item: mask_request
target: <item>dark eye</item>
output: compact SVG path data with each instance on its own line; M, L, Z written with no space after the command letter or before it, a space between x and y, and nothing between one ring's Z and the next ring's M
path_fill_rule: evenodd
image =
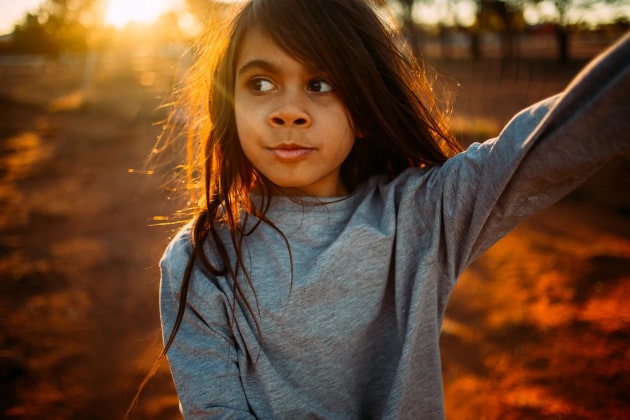
M332 86L329 82L320 79L316 79L316 80L311 81L308 86L308 90L319 93L324 93L331 92L334 90Z
M250 89L254 92L259 93L263 93L268 92L274 89L275 87L274 83L267 79L261 78L255 78L250 80L248 84Z

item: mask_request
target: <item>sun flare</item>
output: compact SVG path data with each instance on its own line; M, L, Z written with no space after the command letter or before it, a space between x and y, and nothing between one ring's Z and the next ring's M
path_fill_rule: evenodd
M131 22L144 23L148 23L153 21L169 9L171 5L172 1L166 0L110 0L105 16L105 22L116 27L120 28Z

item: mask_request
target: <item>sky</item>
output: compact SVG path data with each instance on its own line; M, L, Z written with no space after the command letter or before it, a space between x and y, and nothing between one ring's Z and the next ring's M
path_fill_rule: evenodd
M28 11L35 10L42 0L0 0L0 34L5 34L11 32L15 23L21 19Z

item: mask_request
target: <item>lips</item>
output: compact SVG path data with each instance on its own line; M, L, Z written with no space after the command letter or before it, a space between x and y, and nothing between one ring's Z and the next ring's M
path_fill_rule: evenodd
M306 157L316 150L313 148L297 144L282 144L269 149L279 160L288 161L296 161L302 159Z

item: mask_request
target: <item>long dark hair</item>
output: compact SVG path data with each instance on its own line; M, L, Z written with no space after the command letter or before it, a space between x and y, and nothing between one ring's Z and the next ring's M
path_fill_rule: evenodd
M368 0L252 0L245 4L225 30L212 30L198 50L192 82L185 87L189 94L186 100L192 107L187 133L188 143L188 184L197 208L191 231L192 252L182 282L178 314L158 363L163 359L174 340L183 316L193 268L200 267L211 275L232 277L233 299L246 307L255 321L261 341L262 336L256 314L257 302L248 302L243 291L245 287L254 292L254 284L248 274L241 255L241 246L247 234L243 218L254 216L261 222L276 227L265 216L274 186L247 161L241 149L235 123L234 102L235 67L241 44L248 30L255 28L271 38L277 45L306 66L324 71L331 80L357 131L362 135L341 167L341 179L349 192L373 175L382 174L394 177L411 166L438 166L460 149L457 142L448 134L433 91L427 80L424 69L411 54L392 25L386 24ZM226 247L219 237L218 226L228 227L236 260L231 260ZM204 244L208 243L220 258L221 265L213 265L205 253ZM263 199L254 205L249 194L255 186ZM291 249L281 231L279 235Z
M417 61L402 48L392 28L387 27L366 0L253 0L246 4L234 20L223 48L210 44L204 46L216 60L207 60L217 66L203 69L213 76L208 86L209 130L202 150L203 200L192 229L193 250L180 295L180 311L166 347L170 347L182 316L191 272L197 260L211 275L230 275L234 289L233 299L240 299L255 320L254 302L248 302L241 288L255 289L243 263L240 251L245 234L241 214L253 214L260 220L273 226L264 216L273 189L268 180L247 161L241 149L236 127L233 103L236 65L241 44L247 32L254 27L267 35L281 48L308 67L321 69L330 77L356 128L362 135L341 167L341 178L349 192L372 175L385 174L394 177L410 166L437 165L443 163L458 146L446 132L432 92ZM229 227L233 247L236 251L236 261L231 261L217 231L218 222ZM213 266L205 254L203 244L209 240L221 259L221 266ZM254 185L263 193L262 206L255 207L248 194Z

